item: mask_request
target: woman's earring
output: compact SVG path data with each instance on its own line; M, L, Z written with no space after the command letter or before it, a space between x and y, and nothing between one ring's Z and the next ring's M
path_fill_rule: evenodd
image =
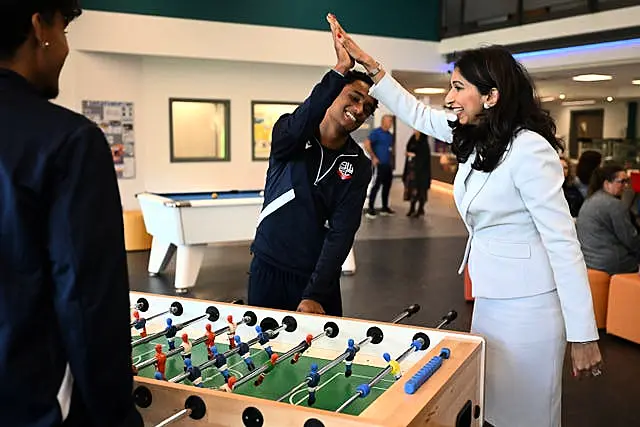
M42 43L42 47L44 48L48 48L50 45L50 43L46 41Z
M483 106L484 106L484 109L489 109L490 107L490 106L486 101Z

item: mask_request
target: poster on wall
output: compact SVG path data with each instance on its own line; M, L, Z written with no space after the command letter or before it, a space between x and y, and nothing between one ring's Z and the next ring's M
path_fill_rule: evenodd
M252 160L268 160L271 148L271 139L273 126L278 119L285 113L292 113L300 103L282 102L252 101Z
M130 179L135 178L135 161L134 146L135 142L134 133L134 114L133 103L127 102L97 101L91 100L84 100L82 103L82 113L88 118L96 123L104 133L111 149L114 166L118 179Z

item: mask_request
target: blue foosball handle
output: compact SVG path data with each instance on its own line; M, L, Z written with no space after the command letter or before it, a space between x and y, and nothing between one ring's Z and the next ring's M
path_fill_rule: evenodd
M450 356L450 350L447 348L443 348L439 356L435 356L424 366L405 383L404 388L406 394L414 394L442 365L444 359L448 359Z
M371 390L370 386L369 385L365 383L366 384L362 384L356 387L356 391L359 392L361 398L367 397L369 394Z

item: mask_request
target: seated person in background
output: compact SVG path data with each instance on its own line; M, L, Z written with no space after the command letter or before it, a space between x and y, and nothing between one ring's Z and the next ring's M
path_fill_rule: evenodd
M576 169L575 185L585 199L586 198L593 173L600 165L602 161L602 153L592 150L587 150L580 155Z
M587 267L593 269L604 271L611 275L616 274L638 272L640 260L640 235L632 222L630 212L620 199L628 180L627 174L621 166L612 164L596 169L593 174L589 189L588 196L580 210L576 225L578 237L581 245Z
M561 162L563 166L565 180L563 184L563 192L569 206L571 217L576 218L584 201L584 197L575 184L575 179L571 176L569 163L567 159L561 156Z

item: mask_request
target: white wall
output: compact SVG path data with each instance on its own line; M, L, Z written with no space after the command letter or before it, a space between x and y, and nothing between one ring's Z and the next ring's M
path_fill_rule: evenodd
M135 114L135 146L136 178L119 180L124 209L137 209L135 194L142 191L173 192L263 188L267 162L251 160L251 100L303 101L327 69L323 67L312 67L227 61L164 58L73 52L61 81L62 96L56 102L80 112L82 100L89 99L133 102ZM230 126L231 162L170 163L169 126L169 97L229 99L231 103Z
M61 95L55 102L81 113L81 102L85 100L124 101L134 103L134 113L138 118L142 108L142 58L138 57L122 55L107 55L72 52L68 59L61 77ZM135 194L145 190L144 173L147 165L144 161L144 136L140 131L140 120L136 119L134 126L135 143L134 150L136 158L136 174L134 179L120 179L119 184L121 195L125 209L137 209Z
M135 114L135 152L136 178L119 180L124 209L138 209L135 193L143 191L173 192L263 188L267 162L251 160L251 100L303 101L322 76L336 61L330 31L315 31L112 13L88 11L70 26L69 43L72 50L61 78L61 95L56 102L80 112L82 100L133 101ZM231 100L230 125L230 162L170 163L169 126L169 97L227 99ZM427 71L437 71L443 67L443 59L437 51L437 43L369 36L354 35L364 48L371 51L387 70L397 69Z
M319 66L334 66L336 59L328 23L326 31L321 31L204 21L105 12L87 11L70 26L69 39L74 49L82 51L206 59L215 59L284 64ZM362 35L353 35L364 49L374 55L379 62L388 68L422 71L438 71L443 65L443 59L439 53L437 42Z

